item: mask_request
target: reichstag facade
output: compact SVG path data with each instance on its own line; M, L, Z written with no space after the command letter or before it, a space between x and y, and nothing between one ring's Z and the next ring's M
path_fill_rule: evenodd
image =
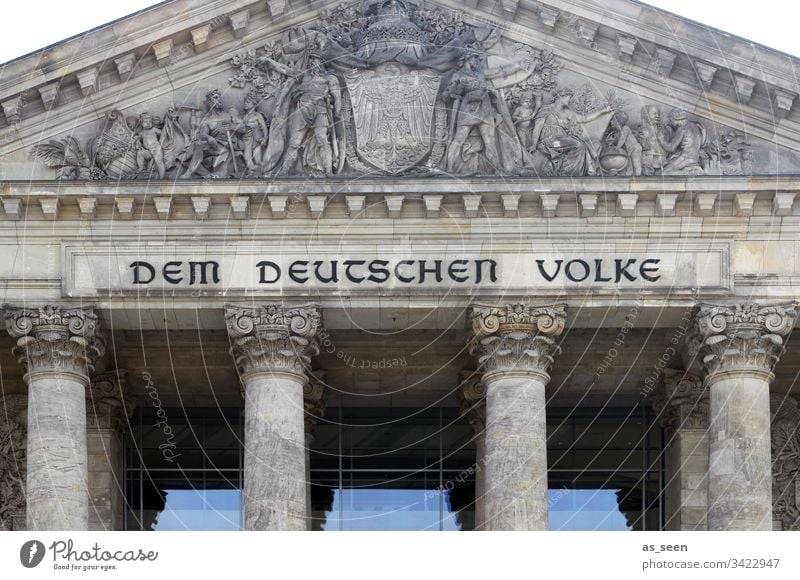
M0 285L6 331L0 339L0 530L800 530L800 395L795 387L800 355L792 340L800 281L800 112L797 59L629 0L595 3L561 0L169 1L3 65L0 75Z

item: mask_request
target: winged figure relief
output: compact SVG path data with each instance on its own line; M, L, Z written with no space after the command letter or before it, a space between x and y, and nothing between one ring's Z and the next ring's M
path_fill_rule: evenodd
M46 143L40 143L32 147L30 153L33 157L44 162L47 166L57 169L56 178L66 180L87 179L93 179L97 170L93 162L95 155L95 140L91 139L84 150L75 137L70 136L59 140L51 140Z

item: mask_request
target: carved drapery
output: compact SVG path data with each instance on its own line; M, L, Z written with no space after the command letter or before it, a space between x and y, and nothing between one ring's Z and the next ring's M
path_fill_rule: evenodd
M661 424L669 435L680 429L707 429L709 420L709 404L708 393L701 378L696 375L685 371L673 369L664 369L663 374L663 390L658 393L653 402L653 406L659 418Z
M231 350L237 369L242 377L252 372L267 370L280 371L304 375L309 367L311 358L319 352L316 335L320 325L320 315L316 305L305 305L294 307L287 307L280 305L270 304L253 307L227 306L225 316L227 328L231 341Z
M747 370L769 374L784 350L784 338L792 329L797 316L796 305L792 303L783 305L763 306L756 304L716 305L699 305L696 315L694 332L690 338L690 347L699 354L701 362L708 376L732 370L739 372Z
M548 373L556 356L560 350L555 337L562 333L565 325L565 305L558 305L550 307L536 307L518 304L500 307L477 305L472 308L471 321L474 336L471 347L471 355L476 356L480 369L486 374L498 371L512 371L522 369L533 369L544 373Z
M25 494L27 429L27 397L23 395L7 395L0 399L0 531L8 531L24 529L26 498Z
M777 529L787 531L800 531L800 401L794 396L772 394L771 399L772 414L771 433L772 461L773 479L772 484L773 520Z
M99 322L92 308L72 309L63 309L58 306L49 305L38 308L19 308L6 305L4 308L7 331L17 340L13 353L26 372L51 371L72 372L86 377L93 369L93 362L103 354L105 349L104 341L99 332Z
M92 375L86 392L87 428L108 429L123 432L128 429L128 419L131 415L134 407L134 402L127 392L127 370L119 370Z

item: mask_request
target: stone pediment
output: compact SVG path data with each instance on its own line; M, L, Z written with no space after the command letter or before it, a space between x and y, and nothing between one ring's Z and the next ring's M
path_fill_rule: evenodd
M312 3L311 7L285 0L208 2L174 0L7 64L0 75L0 178L7 180L77 180L322 177L436 177L484 175L538 177L610 177L787 174L800 170L800 109L796 104L798 85L791 75L799 60L631 1L591 2L419 2L415 0Z

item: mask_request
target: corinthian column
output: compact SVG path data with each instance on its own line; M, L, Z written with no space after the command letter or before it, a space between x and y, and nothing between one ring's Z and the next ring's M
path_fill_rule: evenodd
M308 380L307 373L311 357L318 353L316 338L321 316L315 306L286 307L279 305L263 305L250 308L230 306L226 308L226 323L232 346L231 350L244 388L245 404L244 503L245 505L245 530L305 530L307 526L303 389Z
M485 441L486 463L485 517L484 530L545 530L547 526L547 466L546 443L545 388L550 378L549 373L554 357L560 350L554 337L563 332L565 321L564 306L548 307L532 307L518 304L505 307L474 306L471 315L474 336L471 351L477 358L486 389L486 428Z
M5 307L6 328L18 342L13 351L26 372L24 379L28 386L27 493L27 530L88 530L86 419L85 390L89 382L88 375L92 368L92 359L102 354L104 346L97 333L97 318L91 309L61 309L55 305L35 309Z
M709 531L728 530L770 530L772 526L770 416L769 386L774 377L772 370L783 351L784 338L793 327L797 313L794 304L767 307L751 304L730 306L701 305L696 315L696 327L691 341L703 364L706 386L710 393L709 505L708 526Z
M485 443L486 439L486 389L480 373L473 371L462 371L462 384L459 393L462 415L466 417L473 429L476 448L475 477L475 501L474 505L475 517L474 530L483 530L485 525L486 461Z

